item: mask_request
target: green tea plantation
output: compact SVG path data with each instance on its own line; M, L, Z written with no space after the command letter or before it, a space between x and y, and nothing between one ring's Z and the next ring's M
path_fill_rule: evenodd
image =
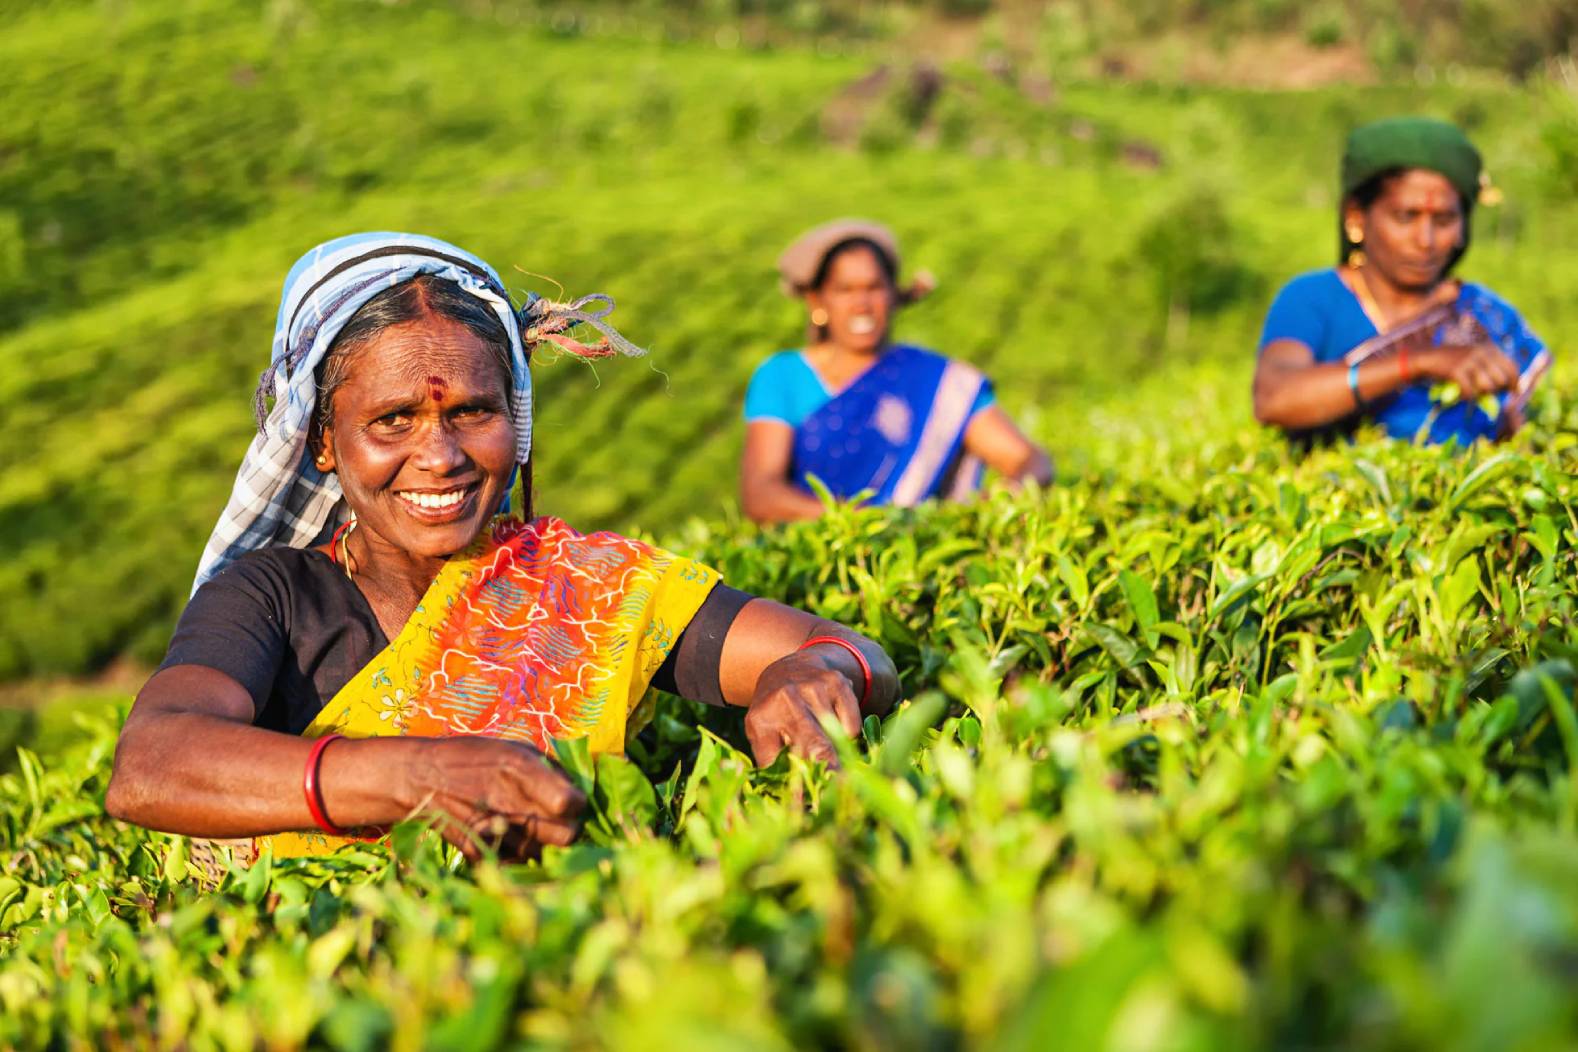
M0 33L0 909L0 1048L328 1049L1567 1049L1578 1047L1578 388L1578 76L1569 60L1475 60L1492 36L1375 69L1377 85L1264 89L1122 74L1099 42L1058 36L1081 9L1092 33L1117 5L1052 5L1021 41L1012 4L825 5L714 5L438 3L26 0ZM624 759L559 754L595 802L583 840L528 866L464 865L417 825L327 860L263 860L209 876L186 841L114 823L101 808L127 687L159 658L251 430L250 402L285 269L312 243L356 229L420 229L476 249L524 289L610 292L619 325L651 355L594 369L566 359L538 366L538 506L584 526L636 531L716 565L731 584L850 623L894 655L907 702L846 747L841 771L750 764L737 715L664 698ZM1250 419L1247 388L1261 313L1282 280L1333 261L1339 142L1352 122L1403 110L1455 118L1474 134L1506 202L1479 213L1465 271L1515 302L1558 354L1528 429L1501 447L1421 449L1375 438L1301 457ZM742 389L757 361L801 339L800 311L775 290L773 257L803 226L842 213L887 220L939 292L899 318L899 335L980 363L1006 406L1059 460L1056 486L912 512L834 508L823 521L763 531L740 520L733 494ZM1317 53L1386 6L1366 1L1293 16L1288 5L1198 4L1238 35L1304 18L1292 45ZM918 90L910 42L931 20L980 44L948 53L936 94Z

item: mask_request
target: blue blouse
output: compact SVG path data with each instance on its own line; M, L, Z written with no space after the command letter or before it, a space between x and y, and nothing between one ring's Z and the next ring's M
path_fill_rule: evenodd
M1276 340L1291 339L1310 347L1317 363L1337 362L1359 344L1377 335L1377 330L1355 296L1333 268L1296 276L1279 291L1266 317L1260 341L1260 350ZM1418 436L1430 444L1456 439L1463 446L1480 437L1495 437L1499 421L1471 402L1438 407L1429 394L1429 382L1420 382L1366 404L1364 412L1393 437L1412 439ZM1524 371L1545 348L1514 308L1484 286L1465 281L1458 303L1459 309L1472 314L1498 346ZM1505 405L1505 393L1497 398Z

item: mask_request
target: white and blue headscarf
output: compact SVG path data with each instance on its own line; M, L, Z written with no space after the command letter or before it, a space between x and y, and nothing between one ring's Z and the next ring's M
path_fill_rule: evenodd
M269 365L260 379L256 402L259 429L238 472L230 498L207 543L198 568L194 589L246 552L272 546L306 547L319 538L328 522L345 518L338 478L316 468L308 445L317 398L316 370L339 333L362 306L379 293L423 274L447 280L489 305L503 325L510 341L511 407L516 433L516 463L526 464L532 443L532 403L528 350L546 340L582 356L642 355L603 320L613 307L611 298L594 294L562 305L529 294L525 305L517 311L496 271L481 259L447 242L419 235L398 233L361 233L320 244L298 260L285 279ZM579 322L593 325L604 337L589 348L562 334Z

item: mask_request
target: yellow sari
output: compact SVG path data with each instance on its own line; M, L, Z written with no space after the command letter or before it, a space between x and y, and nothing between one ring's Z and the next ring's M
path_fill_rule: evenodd
M480 735L527 742L547 751L553 739L588 738L592 753L622 753L627 735L641 729L630 719L659 667L720 576L710 568L654 547L610 533L580 534L561 520L545 516L528 523L501 516L466 550L448 559L401 632L328 703L303 734L310 739L337 732L347 737ZM275 857L327 854L352 841L316 833L289 833L257 838L256 849L272 846Z

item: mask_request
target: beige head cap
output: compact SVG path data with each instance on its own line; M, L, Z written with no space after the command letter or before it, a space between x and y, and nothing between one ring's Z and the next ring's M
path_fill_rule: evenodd
M787 295L799 298L809 290L829 252L839 245L852 240L866 240L877 246L887 258L896 277L901 262L897 239L886 226L869 220L846 218L822 224L801 235L779 257L780 286ZM909 286L899 288L905 302L915 301L930 292L936 283L930 276L922 271Z

